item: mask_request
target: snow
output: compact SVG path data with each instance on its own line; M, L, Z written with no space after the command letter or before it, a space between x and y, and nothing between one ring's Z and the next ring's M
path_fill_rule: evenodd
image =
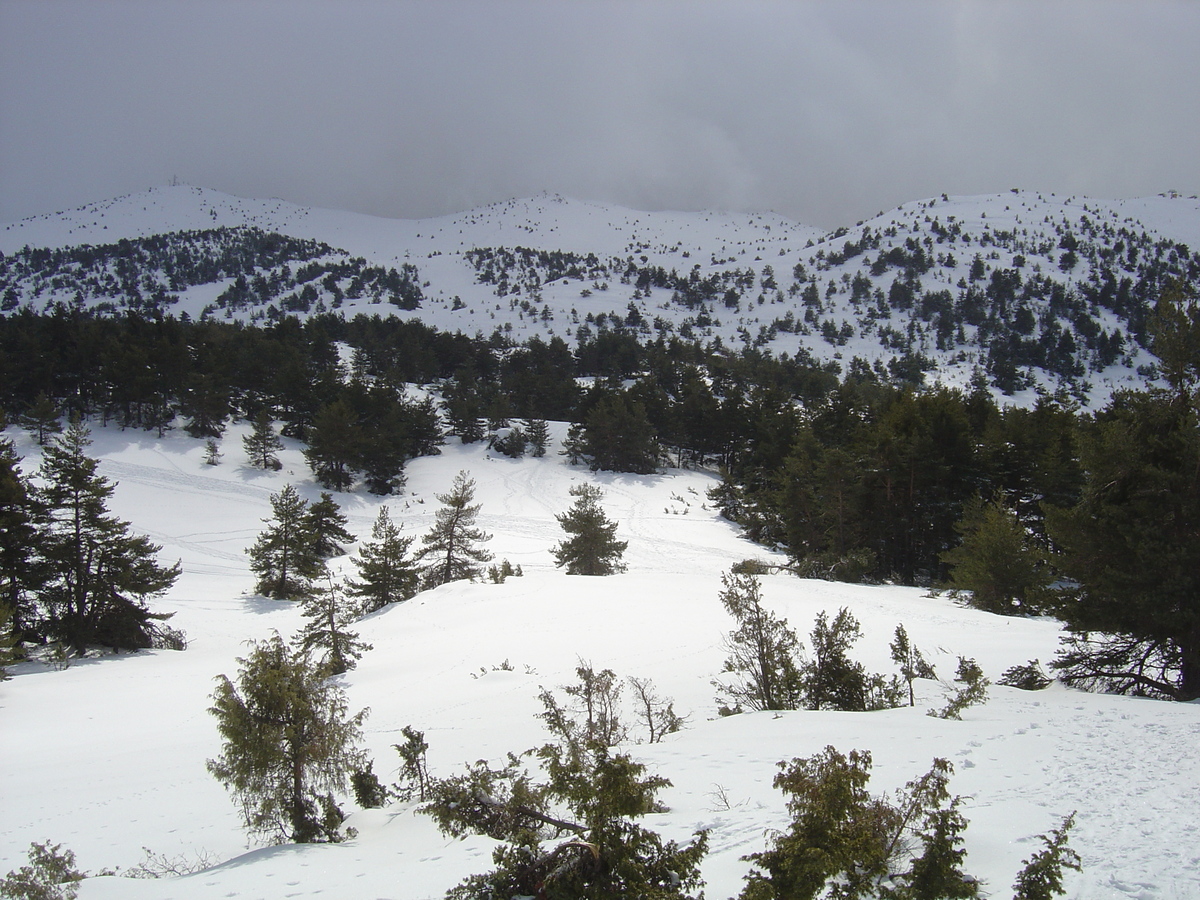
M686 729L657 744L630 744L629 750L674 784L661 795L669 809L646 824L677 840L710 828L712 850L702 866L709 898L735 896L748 866L739 858L764 847L765 833L787 823L782 796L770 787L779 761L834 747L872 751L874 791L897 788L944 756L956 767L950 789L966 798L968 870L984 879L989 896L1005 897L1022 860L1041 847L1036 837L1078 810L1070 844L1082 855L1084 872L1068 875L1068 897L1099 900L1200 898L1200 707L1084 693L1057 686L1035 693L993 686L987 703L950 722L924 714L942 703L943 687L920 681L917 707L870 713L794 712L717 718L714 687L723 660L722 635L733 626L718 600L721 574L735 561L769 554L743 540L705 499L713 474L670 469L653 476L595 474L567 465L559 455L515 461L452 443L440 455L412 462L406 494L384 500L359 491L337 495L354 533L366 538L382 501L408 534L423 534L458 470L470 472L493 553L523 567L524 575L501 583L452 583L366 618L358 630L374 647L344 679L352 710L370 707L365 744L383 781L395 780L400 729L409 724L426 732L431 772L448 776L466 762L542 744L538 692L572 682L579 659L625 676L649 677L688 719ZM296 605L255 598L245 552L270 514L269 497L290 482L310 501L319 495L295 443L287 441L280 473L249 469L241 448L244 422L226 432L220 466L204 465L202 443L175 431L163 438L96 427L92 449L104 475L118 482L111 509L162 545L164 562L182 561L183 576L155 608L173 611L191 641L186 652L157 651L76 662L64 671L24 662L0 688L0 873L24 864L29 842L49 840L72 848L84 870L136 866L145 847L171 858L206 853L220 864L192 875L154 880L96 876L82 883L82 900L315 897L412 899L438 897L467 875L490 867L488 839L447 840L409 803L350 815L359 836L343 844L248 848L234 805L204 765L220 751L214 720L207 712L215 676L234 673L248 641L296 631L301 620ZM775 575L763 579L764 600L805 637L817 612L849 607L864 627L858 654L871 670L894 671L886 648L897 623L946 677L960 654L975 657L993 681L1009 666L1053 656L1059 627L1051 620L1004 618L968 609L916 588L835 584ZM554 567L550 549L563 536L552 516L570 506L569 488L583 480L602 486L606 511L629 544L627 574L602 578L569 577ZM13 429L26 473L37 470L37 446Z

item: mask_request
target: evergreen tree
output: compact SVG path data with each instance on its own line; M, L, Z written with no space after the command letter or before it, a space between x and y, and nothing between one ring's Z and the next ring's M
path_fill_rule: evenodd
M215 439L210 438L206 440L204 460L206 465L213 466L218 465L222 455Z
M20 647L14 625L14 610L0 601L0 681L8 680L9 674L7 670L8 666L20 660L21 656Z
M1042 604L1042 595L1050 580L1042 564L1042 556L1031 544L1029 536L1014 511L1001 500L986 503L977 497L966 505L963 516L954 527L962 536L962 545L941 554L942 560L951 566L949 585L956 591L969 591L971 605L983 610L1007 615L1037 612Z
M39 595L49 637L62 641L82 655L90 644L100 644L116 649L140 649L152 646L163 630L157 623L170 615L152 614L145 604L147 599L165 592L181 574L179 564L165 569L154 560L160 548L144 536L131 534L129 524L108 513L106 504L115 487L97 472L98 462L84 453L91 441L87 427L73 421L61 437L45 451L39 474L44 482L42 497L49 518L38 539L48 578Z
M319 559L325 560L345 553L343 544L353 543L356 539L346 528L348 520L330 493L321 491L319 500L310 505L305 516L305 523L313 542L313 551Z
M263 409L252 419L252 433L243 437L243 446L252 466L266 470L278 470L282 467L277 455L283 448L283 444L273 428L269 411Z
M39 557L39 541L37 527L41 508L35 493L27 483L20 469L20 459L16 455L12 441L0 437L0 607L6 607L11 613L11 631L19 638L31 636L35 618L34 597L44 580L45 572Z
M619 392L602 397L587 415L585 421L584 438L591 469L646 474L654 473L658 467L659 447L644 405L640 401L631 399L626 394Z
M599 503L603 492L595 485L581 484L568 491L577 500L566 513L555 517L569 537L552 550L557 567L566 566L567 575L608 575L624 571L626 567L620 562L628 542L615 540L617 523L609 521Z
M910 782L892 798L871 796L867 788L870 777L871 753L852 750L847 757L830 746L822 754L781 764L773 785L788 795L787 806L793 820L787 830L773 837L770 848L747 858L756 866L738 900L874 900L948 900L978 897L979 882L962 871L962 834L968 823L959 811L960 798L951 798L947 786L952 767L948 761L936 758L929 772Z
M340 399L333 403L322 407L314 417L312 425L308 430L308 446L303 452L318 482L323 486L332 490L347 491L353 485L356 465L364 440L364 436L346 402Z
M327 572L325 582L302 600L302 615L308 620L297 635L295 642L299 650L308 656L319 650L323 655L318 669L327 676L341 675L355 667L357 660L372 646L359 640L357 633L349 630L348 626L356 617L357 610L348 601L342 585L335 582L332 576Z
M187 386L179 400L179 413L187 419L183 429L191 436L197 438L220 438L224 431L226 420L231 413L230 392L226 387L219 385L214 375L194 373L187 378Z
M801 648L795 632L762 605L760 580L754 575L729 573L722 576L723 589L719 597L727 612L734 617L738 627L725 637L725 646L729 654L722 671L736 676L738 680L731 683L715 682L721 693L735 702L732 711L739 711L743 704L753 710L774 710L795 709L799 701L801 686L801 672L797 661Z
M210 711L216 717L222 740L221 755L207 762L208 770L233 793L249 832L276 843L289 840L299 843L342 840L338 830L343 818L332 795L347 791L349 773L362 768L363 756L356 746L367 711L350 716L343 688L300 654L292 653L278 634L257 644L240 663L236 686L226 675L220 675Z
M62 414L60 408L46 392L42 391L38 395L33 404L24 414L18 417L18 424L33 435L37 443L41 446L45 447L53 436L62 433L61 418Z
M479 564L492 560L493 554L478 545L492 538L474 525L481 505L473 505L475 483L464 470L455 477L450 493L435 495L444 506L436 512L434 528L421 539L424 545L418 559L427 560L421 569L423 587L432 588L452 581L477 578L483 570Z
M321 557L317 552L308 516L308 505L292 485L288 485L279 493L271 496L272 518L263 520L268 526L258 537L253 547L248 550L251 570L259 577L255 589L261 596L282 600L296 600L305 597L311 589L311 581L320 574L322 567Z
M547 422L543 419L535 418L527 420L527 425L525 433L529 443L532 448L531 455L535 458L541 458L545 456L548 446L550 437Z
M391 520L385 505L380 510L372 529L372 541L361 545L358 556L352 560L358 571L359 579L348 582L348 593L361 601L361 613L365 615L383 608L390 604L407 600L417 593L420 580L414 561L407 555L414 538L401 535L399 529Z

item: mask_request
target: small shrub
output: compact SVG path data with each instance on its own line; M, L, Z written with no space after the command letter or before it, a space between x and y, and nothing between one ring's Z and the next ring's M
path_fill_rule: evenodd
M30 864L10 872L0 883L0 896L12 900L74 900L78 892L77 883L86 876L75 868L75 853L68 849L64 850L61 844L52 844L48 841L42 844L32 843L27 853Z
M928 715L944 719L961 719L961 712L971 706L981 704L986 701L989 682L974 659L960 657L955 681L962 685L948 699L947 705L940 710L929 710Z
M1029 691L1042 690L1052 683L1053 679L1049 677L1041 667L1039 660L1035 659L1024 665L1014 666L1006 670L997 681L998 684Z

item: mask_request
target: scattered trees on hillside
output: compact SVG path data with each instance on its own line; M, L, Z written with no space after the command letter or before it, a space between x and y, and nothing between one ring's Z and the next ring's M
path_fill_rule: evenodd
M620 561L629 542L615 539L617 524L608 520L600 504L603 493L597 486L586 483L570 488L569 494L577 499L568 511L555 517L569 537L552 549L556 566L565 567L567 575L608 575L624 571L625 565Z
M236 682L220 675L210 711L216 717L222 740L221 754L207 763L208 769L234 796L249 832L270 842L335 842L343 839L340 829L343 818L334 796L347 790L349 774L361 768L364 757L357 747L367 710L350 715L343 689L319 666L295 652L278 635L254 644L248 656L240 660Z
M481 505L473 505L475 482L465 471L459 471L449 493L435 495L444 506L435 513L435 526L421 539L424 545L417 557L424 562L420 568L422 584L427 590L452 581L477 578L482 572L481 564L490 561L494 556L480 545L491 539L491 535L474 526Z

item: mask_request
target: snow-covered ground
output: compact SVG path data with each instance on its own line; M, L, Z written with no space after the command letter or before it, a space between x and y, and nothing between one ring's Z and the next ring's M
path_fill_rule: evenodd
M655 476L595 475L556 456L516 461L452 443L440 455L411 463L407 493L384 501L360 491L338 496L353 532L366 539L382 501L408 534L422 535L459 469L476 478L481 526L495 535L489 549L525 571L503 584L453 583L361 621L360 635L375 647L344 680L352 709L370 707L365 743L384 782L394 780L400 731L407 724L425 731L432 773L446 776L466 762L529 748L547 739L536 714L538 690L571 683L580 658L625 676L648 677L688 720L684 731L630 750L674 784L661 796L670 809L646 822L669 837L685 839L699 828L711 829L711 852L702 866L710 899L734 896L748 867L739 857L764 848L765 833L786 823L782 796L770 787L778 761L834 747L872 751L875 791L894 788L927 770L935 755L953 762L952 790L966 797L968 870L983 879L987 896L1005 897L1022 860L1041 847L1036 837L1078 810L1072 841L1085 869L1068 877L1068 897L1090 900L1200 898L1200 704L1174 704L1082 693L1057 686L1035 693L993 686L987 703L950 722L924 714L943 699L940 685L921 681L918 707L871 713L756 713L718 719L712 680L722 668L722 636L732 625L718 599L721 575L734 561L765 554L718 517L705 497L711 474L671 470ZM255 598L245 552L270 514L269 497L291 482L310 500L319 494L295 443L288 443L280 473L266 473L247 467L238 424L225 435L219 467L204 465L202 444L174 431L162 440L141 432L96 429L91 450L117 488L112 509L163 546L163 561L181 560L184 575L155 608L173 611L191 641L186 652L159 651L76 662L63 672L26 662L0 690L0 873L19 866L30 842L49 840L72 848L85 870L135 866L146 848L169 857L207 854L220 864L189 876L154 880L100 877L82 884L82 900L317 897L417 899L434 897L490 863L490 840L447 840L409 803L351 815L358 836L345 844L248 848L233 803L204 767L220 750L214 721L207 709L215 675L234 673L248 641L298 629L297 606ZM946 677L960 654L975 657L993 681L1009 666L1053 656L1059 630L1053 621L995 617L910 588L835 584L765 576L764 597L804 636L819 611L848 606L864 627L858 655L871 669L892 672L887 646L898 622ZM604 489L604 506L629 544L627 574L603 578L568 577L554 567L550 549L563 536L553 516L570 505L569 488L584 480ZM37 447L13 430L27 472L37 470Z

